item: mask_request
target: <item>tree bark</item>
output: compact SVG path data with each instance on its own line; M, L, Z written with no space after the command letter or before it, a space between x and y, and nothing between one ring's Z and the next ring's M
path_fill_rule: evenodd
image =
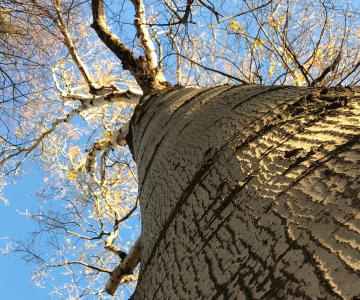
M227 86L205 89L182 89L163 91L143 98L136 109L130 125L130 134L127 140L138 166L142 219L142 246L140 276L132 300L157 299L360 299L360 89L340 88L330 89L286 87L243 86Z

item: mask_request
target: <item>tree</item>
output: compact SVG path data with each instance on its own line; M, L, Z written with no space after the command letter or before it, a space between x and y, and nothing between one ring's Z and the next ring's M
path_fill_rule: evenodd
M341 88L330 89L287 87L283 86L271 87L244 85L219 87L203 90L180 90L153 97L136 109L132 122L132 145L135 160L138 164L142 214L141 269L137 288L132 299L279 299L356 299L360 292L358 268L359 254L359 232L357 226L359 168L355 165L359 160L358 145L358 89Z
M59 106L53 105L60 116L46 116L52 107L46 108L26 145L5 142L2 162L9 174L19 169L23 159L41 150L40 162L63 181L50 187L60 190L59 198L66 201L71 212L64 221L53 211L32 216L43 230L52 231L55 264L48 264L26 243L15 249L40 263L43 272L50 267L63 266L76 277L71 265L79 265L110 276L105 291L114 295L120 283L132 273L141 259L140 276L132 299L186 299L356 299L360 297L359 274L360 239L358 221L358 188L359 88L342 86L357 84L359 62L356 5L343 2L300 2L292 3L280 1L212 4L204 1L170 2L153 2L147 17L144 1L132 0L134 15L134 38L126 39L125 32L131 34L123 17L119 30L114 16L112 29L104 18L114 7L105 7L102 0L91 0L92 27L105 46L113 52L141 89L143 96L136 90L121 91L107 72L104 77L96 76L96 64L89 70L85 64L90 49L83 49L83 42L89 38L80 25L83 3L31 0L31 10L24 4L19 4L24 15L38 18L35 23L47 20L51 25L50 29L66 50L64 58L52 70ZM114 244L120 224L137 208L124 205L124 199L115 199L125 186L114 188L114 184L129 182L129 173L120 166L132 166L130 161L120 164L109 151L127 143L137 165L143 233L126 255ZM68 123L77 115L87 116L105 129L86 151L66 145L75 127ZM79 260L69 262L67 256L57 257L63 248L58 238L58 229L79 240L104 242L106 249L123 259L113 271L108 267L116 262L109 256L92 252L99 244L87 244L75 253ZM122 114L128 107L117 110L118 106L102 109L108 102L137 104L130 123L123 120L119 124L113 116ZM101 293L101 289L93 290L94 285L90 283L77 297ZM79 71L67 71L67 58ZM59 188L65 179L69 180L66 190ZM69 239L68 252L76 245ZM122 2L123 12L129 9L126 2ZM213 43L205 45L201 42L210 38ZM63 194L73 190L72 197ZM121 37L113 33L118 29Z

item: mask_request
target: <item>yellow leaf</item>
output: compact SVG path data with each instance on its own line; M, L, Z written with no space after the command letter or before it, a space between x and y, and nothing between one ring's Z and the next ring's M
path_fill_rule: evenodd
M246 32L243 29L242 25L238 22L234 20L232 22L231 20L230 28L236 32L241 32L239 33L243 34Z
M321 49L317 49L315 53L315 56L324 56L324 54L322 50Z
M275 70L275 62L274 61L270 61L270 66L269 70L270 76Z
M254 47L259 47L260 50L262 50L264 42L264 40L262 39L258 39L254 41Z
M237 21L233 20L232 22L231 20L231 28L235 30L236 31L237 31L239 27L239 23Z
M69 170L67 173L67 179L70 180L70 181L75 179L76 177L76 172L73 170Z

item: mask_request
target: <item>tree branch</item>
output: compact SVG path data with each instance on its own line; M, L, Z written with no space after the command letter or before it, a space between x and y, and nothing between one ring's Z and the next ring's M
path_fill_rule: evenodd
M176 53L176 59L177 63L176 72L176 76L177 84L180 85L181 83L181 61L180 50L178 46L174 36L173 36L171 28L170 29L170 30L166 32L166 33L168 37L171 41L173 46Z
M158 67L156 50L155 49L154 44L152 40L148 30L148 26L146 20L144 4L142 0L131 0L131 1L135 8L135 16L134 25L137 31L137 36L140 40L141 45L145 53L145 57L148 65L150 68L154 69Z
M52 0L53 5L55 9L57 18L41 5L39 4L37 0L32 0L33 4L48 18L52 21L63 37L64 38L63 43L66 47L73 61L78 68L84 79L89 87L90 93L95 90L101 89L95 84L89 71L77 52L75 46L67 28L67 24L62 14L61 9L60 0Z
M91 147L91 148L86 151L85 169L88 173L92 174L94 171L96 159L96 156L100 153L111 149L115 149L117 145L120 146L125 146L126 142L125 138L128 133L129 129L129 122L124 125L118 130L112 133L112 135L107 139L108 140L95 142Z
M123 68L132 74L141 88L145 95L150 93L154 90L160 90L169 86L170 84L166 82L161 70L155 65L157 61L154 47L147 30L146 23L142 21L145 19L143 4L141 5L135 6L136 12L135 27L137 27L139 37L145 52L145 58L141 56L137 57L133 53L121 40L118 36L112 33L106 22L103 0L92 0L93 23L90 27L94 28L98 36L111 51L121 60ZM140 3L140 0L134 1L136 3Z
M134 244L130 251L125 258L113 271L110 275L110 277L105 287L106 292L111 295L115 295L118 288L121 283L123 278L128 275L131 275L134 271L137 265L140 261L141 255L141 235Z
M197 65L206 70L214 72L222 75L239 82L243 84L250 84L247 81L240 79L231 75L225 73L221 71L207 67L193 60L186 56L179 54L175 54L191 62L192 63Z
M99 272L102 272L111 274L111 272L110 270L101 268L88 264L81 261L69 261L71 262L66 262L58 264L49 264L45 263L45 266L48 267L61 267L69 265L81 265L88 268L95 270Z
M86 66L81 59L78 54L76 50L73 42L67 29L67 25L63 16L61 12L60 5L60 0L52 0L53 3L56 11L59 22L56 22L56 20L52 20L57 27L63 36L64 38L64 43L67 48L72 59L79 69L83 77L91 89L96 89L96 86L92 79L92 78Z
M273 0L271 0L268 2L264 4L254 8L249 9L248 11L237 14L232 15L221 19L219 17L220 14L213 8L208 5L203 1L202 0L198 0L200 4L201 4L209 10L214 14L218 23L221 23L230 19L232 19L240 16L246 14L253 12L257 10L265 7L273 2Z
M315 86L323 80L330 71L334 71L336 67L339 63L342 57L342 56L341 52L340 52L330 66L329 66L323 71L319 77L314 80L311 84L311 86Z

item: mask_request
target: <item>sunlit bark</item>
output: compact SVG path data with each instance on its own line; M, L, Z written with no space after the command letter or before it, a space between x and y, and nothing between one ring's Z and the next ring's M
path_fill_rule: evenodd
M313 88L245 86L227 86L208 89L182 89L148 97L136 110L131 123L132 138L128 142L132 147L135 160L138 164L142 219L142 233L141 268L138 284L132 299L354 299L360 295L360 208L359 204L360 152L360 90L348 88L324 89Z

